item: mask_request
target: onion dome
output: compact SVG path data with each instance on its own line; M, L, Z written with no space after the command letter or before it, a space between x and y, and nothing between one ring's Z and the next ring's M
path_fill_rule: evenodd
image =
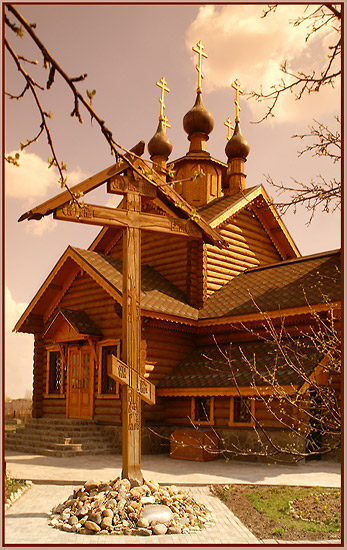
M170 140L166 134L165 126L160 118L157 130L153 137L151 139L148 144L148 150L151 157L152 158L156 156L160 156L166 158L167 160L172 151L172 144Z
M207 135L213 130L214 124L214 119L211 113L205 107L202 100L201 91L198 91L196 100L194 106L186 114L183 119L183 126L185 131L189 136L195 133L202 133Z
M240 125L239 121L236 121L233 135L228 142L225 148L225 152L227 156L229 161L233 158L241 158L246 159L250 151L250 147L247 141L243 136L241 132Z

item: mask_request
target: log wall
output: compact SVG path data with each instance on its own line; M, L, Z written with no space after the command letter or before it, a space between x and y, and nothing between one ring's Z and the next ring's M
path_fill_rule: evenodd
M83 310L101 331L104 338L121 338L122 332L121 320L115 312L114 301L101 287L86 274L78 276L71 286L68 293L64 297L58 307L63 308L77 310Z
M46 379L45 380L44 346L44 342L41 334L36 333L34 341L33 372L33 390L32 413L33 418L40 418L43 414L43 397L45 389L45 385Z
M281 261L281 257L265 230L256 216L250 211L245 209L229 222L224 224L219 230L222 237L228 242L229 246L227 250L218 248L209 244L206 245L206 273L207 283L206 290L208 296L225 284L244 270Z

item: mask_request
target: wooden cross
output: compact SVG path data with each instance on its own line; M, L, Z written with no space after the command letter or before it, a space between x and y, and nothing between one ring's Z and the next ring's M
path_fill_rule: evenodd
M236 93L236 97L234 101L234 102L236 106L236 115L235 122L240 122L239 113L239 112L241 109L239 102L239 93L243 93L242 89L241 91L240 83L238 79L236 79L231 85L232 88L235 89Z
M161 232L189 239L203 239L220 247L227 245L220 236L205 220L192 221L189 217L194 211L189 205L181 204L180 209L183 217L178 217L176 209L164 216L141 211L141 196L153 199L167 201L173 205L181 198L154 170L150 181L139 176L139 170L147 171L149 167L138 155L143 155L145 143L141 141L122 160L74 186L71 190L75 193L87 193L107 182L107 192L124 195L124 208L120 209L89 204L85 204L83 208L71 202L70 192L65 191L23 214L18 221L37 219L52 213L55 219L107 227L117 227L123 231L122 354L121 360L113 358L108 368L112 376L122 384L123 477L136 479L142 483L143 477L141 471L141 400L151 403L155 403L155 388L144 376L144 365L141 365L141 307L140 303L141 283L141 230ZM132 169L127 161L127 156L131 161ZM135 161L132 154L137 156Z
M197 53L198 53L199 57L198 65L196 65L196 68L198 72L198 86L197 91L198 93L202 91L201 84L202 86L202 78L204 78L204 76L202 72L202 57L208 58L207 54L203 52L204 47L201 41L199 41L196 46L192 47L192 50Z
M141 230L158 231L190 238L201 239L202 233L192 220L174 218L141 212L141 195L151 198L157 197L157 187L149 182L143 181L129 168L124 175L115 175L108 180L107 192L124 195L124 207L120 210L113 208L87 204L81 209L75 205L64 204L54 209L54 219L64 220L103 226L112 226L123 228L123 280L122 303L122 360L112 356L108 364L108 374L122 385L122 477L143 482L143 476L141 470L141 399L151 404L155 404L155 386L145 379L141 359L141 306L140 302L141 288ZM143 161L138 160L139 165L144 165Z
M225 127L226 125L228 129L227 138L228 142L229 141L231 137L231 130L234 130L234 127L232 126L232 122L229 116L226 121L224 123Z
M160 106L160 120L163 120L165 106L164 101L164 95L165 91L170 92L170 89L166 87L167 81L166 83L165 77L160 78L160 82L156 82L156 85L160 87L161 89L161 97L159 98Z

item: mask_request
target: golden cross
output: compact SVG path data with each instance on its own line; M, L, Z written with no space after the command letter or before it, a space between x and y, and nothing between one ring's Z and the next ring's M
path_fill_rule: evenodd
M236 79L231 85L232 88L235 89L236 93L236 97L234 101L234 102L236 106L236 117L235 122L240 122L239 113L239 112L241 109L239 102L239 93L243 93L242 89L241 91L240 83L238 79Z
M165 107L164 100L164 93L165 91L170 92L170 89L165 86L167 83L164 76L160 80L160 82L156 82L156 85L160 87L161 89L161 97L159 98L160 106L160 120L163 120L163 115Z
M199 41L196 46L192 47L192 50L197 53L198 53L199 57L198 65L196 65L196 68L198 72L198 85L197 92L201 92L202 90L201 86L202 82L202 78L204 78L204 76L202 72L202 57L208 58L207 54L203 52L204 47L201 41Z
M168 122L168 119L166 115L165 115L162 120L163 125L165 130L166 130L167 126L169 128L171 128L171 126Z
M227 140L228 140L228 142L231 137L231 129L234 130L234 126L233 128L230 117L228 117L226 121L224 123L225 127L226 125L228 129Z

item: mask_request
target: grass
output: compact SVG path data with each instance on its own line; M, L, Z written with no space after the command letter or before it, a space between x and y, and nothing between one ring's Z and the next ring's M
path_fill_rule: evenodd
M319 523L309 521L305 521L299 518L293 518L290 508L290 502L310 495L314 495L319 496L326 493L333 493L337 494L337 490L317 487L303 487L275 486L266 488L269 490L260 492L256 489L245 492L245 495L259 512L271 519L275 520L285 527L296 527L307 531L324 533L336 531L340 530L341 526L339 522L334 523L330 521Z
M16 492L19 489L25 485L25 481L21 480L13 479L10 475L8 471L5 472L4 489L5 497L5 501L9 498L10 498L11 494Z

